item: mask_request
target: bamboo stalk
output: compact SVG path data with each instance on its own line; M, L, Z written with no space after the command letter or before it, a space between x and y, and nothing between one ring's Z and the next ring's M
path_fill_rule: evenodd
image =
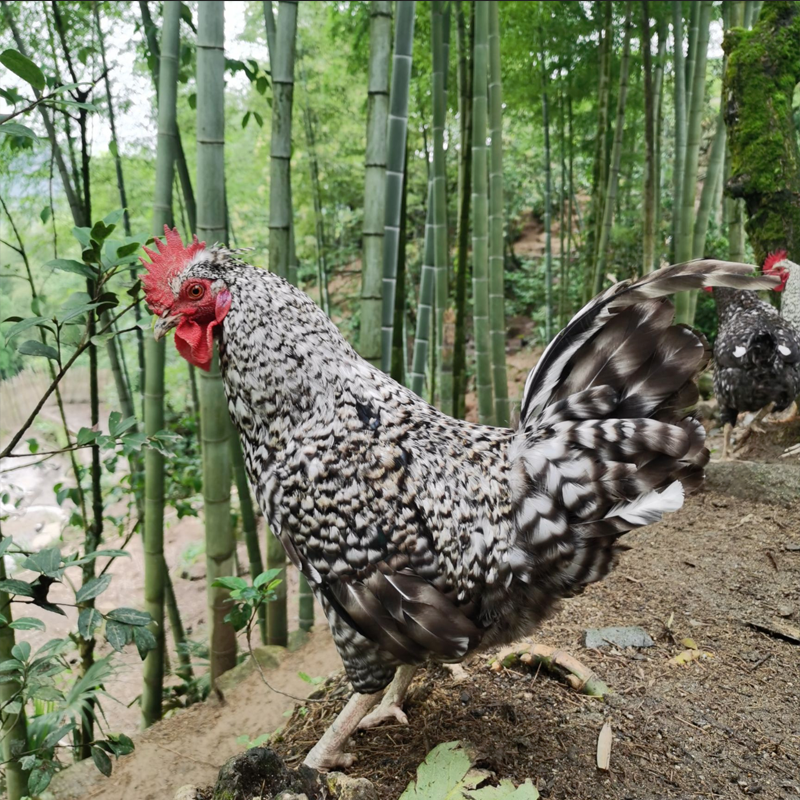
M682 5L681 0L673 0L673 58L675 125L675 160L673 168L673 239L674 257L677 261L677 243L681 237L681 219L680 208L682 200L682 192L684 167L686 152L686 106L685 83L685 63L683 49L683 28Z
M695 205L696 187L705 93L706 67L711 7L711 0L701 0L697 12L697 33L694 42L694 58L689 71L692 82L691 96L687 98L688 119L686 141L686 153L682 183L680 235L676 245L676 261L681 262L689 260L692 256L694 233ZM692 323L692 295L688 292L681 292L675 297L676 321L687 324Z
M163 549L164 457L153 448L147 448L145 456L144 539L145 571L145 607L153 620L150 629L156 640L156 647L147 653L143 667L142 722L146 728L161 719L165 655L164 624L165 586L166 572ZM155 191L153 209L153 235L163 235L164 225L172 223L172 192L175 155L175 131L180 39L180 2L174 0L165 3L159 64L158 126ZM152 435L164 427L164 384L165 342L148 337L146 343L144 406L145 434Z
M423 260L420 277L420 284L416 320L416 327L410 381L410 389L420 396L424 396L426 371L430 345L430 336L435 286L435 246L433 216L433 186L431 180L428 184L426 219L424 235Z
M176 170L183 194L190 230L193 234L197 232L197 213L195 196L178 126L176 116L173 132L175 138L176 156ZM158 43L157 30L152 20L146 0L139 0L139 3L147 45L153 58L152 73L157 95L159 84L160 47Z
M471 55L473 51L473 43L467 36L465 17L461 0L457 7L457 31L460 132L458 222L458 232L455 312L456 310L453 378L454 416L463 420L465 413L466 373L466 337L467 291L469 272L468 252L470 235L469 224L472 184L472 83L474 60ZM474 39L474 2L470 2L471 21L470 34Z
M304 104L304 123L307 147L309 154L309 164L312 188L315 222L315 238L317 261L317 277L319 288L320 307L330 316L330 301L328 287L328 275L326 259L326 250L322 195L319 173L318 158L316 148L316 138L314 128L314 121L309 101L304 62L301 59L301 73L303 86ZM378 325L375 332L375 338L379 341Z
M503 187L502 100L499 12L497 3L491 2L489 6L488 13L489 76L488 91L491 142L489 184L490 203L489 218L489 304L495 422L499 426L507 427L510 423L510 415L506 363L505 289L504 278L504 212ZM562 174L562 216L563 212L563 178Z
M444 366L444 314L448 304L448 249L446 175L444 141L446 110L446 91L445 86L448 67L446 56L446 44L444 40L444 0L433 0L431 8L432 82L433 123L432 128L432 174L431 183L433 250L433 262L435 274L435 311L434 322L436 353L438 372L438 406L445 414L453 415L452 374ZM448 386L442 383L449 378Z
M18 754L28 751L27 722L24 704L16 714L4 710L9 702L17 696L21 688L20 684L12 678L14 673L6 673L6 680L0 683L0 721L2 725L2 749L4 765L5 785L8 800L20 800L28 795L27 786L29 771L24 769ZM13 620L10 595L0 589L0 608L6 620L0 627L0 663L13 659L12 650L15 645L15 630L9 626ZM0 556L0 580L6 580L7 576L4 557ZM0 542L4 539L0 533Z
M476 386L478 401L479 421L483 424L494 424L493 388L489 320L488 227L487 125L488 48L489 0L476 0L474 57L472 154L474 175L473 198L473 320L475 335L476 363Z
M611 87L611 71L613 60L613 12L611 0L597 0L596 5L600 45L598 49L599 60L598 69L598 125L595 143L593 178L592 226L589 233L589 244L588 251L591 257L584 275L582 300L585 304L590 299L593 283L592 277L597 267L597 260L605 206L605 194L608 182L608 139ZM604 13L601 22L600 10Z
M216 578L235 575L235 544L230 517L231 464L229 443L231 426L219 368L218 356L215 350L209 372L199 374L207 578L208 589L210 662L212 687L220 675L236 665L236 640L234 628L223 620L230 609L229 590L212 586ZM197 64L197 162L198 234L205 241L225 243L224 118L224 3L220 0L210 0L200 4L198 11Z
M368 76L367 127L366 140L361 304L360 354L373 365L379 366L381 362L381 339L379 333L381 325L384 235L386 188L386 134L389 111L389 64L391 51L392 7L390 0L373 0L370 4L370 46Z
M607 253L618 189L627 96L630 55L631 20L631 4L630 0L626 5L623 52L620 68L620 81L613 146L607 187L602 231L598 249L598 257L594 279L594 294L600 293L605 277Z
M653 270L659 267L661 259L661 229L662 207L661 201L662 191L662 165L661 161L662 145L662 119L664 88L664 73L667 33L668 24L666 17L662 16L658 21L657 36L658 40L654 84L654 102L653 106L654 122L655 157L655 169L654 192L656 248L654 254L654 259L650 269Z
M238 434L232 424L229 438L230 454L234 478L236 484L243 534L248 555L250 577L252 581L264 571L263 561L260 546L257 522L240 440ZM266 606L260 605L258 612L258 622L262 644L266 644L267 638Z
M548 76L542 34L541 65L542 91L542 122L544 137L544 165L545 177L544 210L545 253L544 257L545 279L545 340L549 343L553 336L553 287L552 264L552 163L550 143L550 132L548 88Z
M651 54L651 39L650 12L648 0L642 0L641 9L641 50L643 65L645 132L645 170L643 194L644 193L642 275L652 271L655 260L656 219L656 199L657 195L656 176L656 123L654 111L655 105L655 82Z
M396 274L396 296L392 351L391 375L400 382L407 386L408 351L408 322L406 310L406 264L407 196L408 192L407 181L403 180L400 216L399 244ZM404 175L408 175L408 151L407 149L404 170Z
M383 257L381 367L386 373L391 371L396 292L398 253L400 245L399 236L401 223L400 212L402 201L408 117L408 102L412 61L415 14L415 0L407 0L398 4L397 9L390 95L387 141L384 250Z
M281 0L278 13L274 59L271 63L273 92L271 145L270 151L269 256L270 270L287 279L290 275L290 253L292 220L290 167L292 135L292 113L294 82L294 69L298 5L297 0Z

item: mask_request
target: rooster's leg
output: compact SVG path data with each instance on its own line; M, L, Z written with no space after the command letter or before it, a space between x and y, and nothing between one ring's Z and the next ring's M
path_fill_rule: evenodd
M731 437L733 428L732 423L726 422L724 426L723 449L721 458L724 462L733 458L733 450L731 444Z
M379 705L363 718L359 724L359 728L369 728L377 726L386 721L397 722L403 725L408 725L408 720L402 709L406 694L417 668L416 666L403 665L397 668L394 678L385 693Z
M376 704L380 698L380 693L366 694L355 692L342 710L304 760L304 764L319 771L326 771L333 768L351 766L355 759L354 755L343 751L347 741L354 732L363 718Z
M775 403L771 402L760 410L749 424L744 429L737 443L736 449L738 450L754 431L760 433L765 433L764 429L759 425L764 419L771 412L774 407Z

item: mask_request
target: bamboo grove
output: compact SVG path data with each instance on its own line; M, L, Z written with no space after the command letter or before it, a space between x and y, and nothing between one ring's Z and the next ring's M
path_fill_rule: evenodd
M57 491L70 508L76 557L53 554L48 566L3 533L0 546L50 582L70 573L78 622L72 636L82 712L48 711L69 728L75 758L93 758L103 772L128 745L121 739L100 739L100 688L111 667L107 650L135 644L143 659L140 703L143 726L157 723L167 708L203 697L252 645L286 646L312 629L316 610L308 583L294 572L254 502L237 433L231 424L216 357L209 372L195 372L152 336L137 277L139 248L175 225L185 238L255 249L255 262L303 288L341 327L361 355L447 414L499 426L512 426L521 386L508 353L512 337L539 353L581 305L612 282L703 255L758 260L777 247L799 253L778 221L797 212L780 204L785 185L798 192L797 107L784 90L800 77L790 51L766 44L800 38L800 7L790 2L604 0L530 3L481 0L223 3L76 3L22 4L2 0L0 92L8 109L0 119L2 169L37 169L34 190L1 179L4 258L0 376L8 380L36 361L46 389L36 408L0 436L0 477L35 434L38 411L52 401L56 410L46 454L63 457L69 477ZM56 767L52 755L21 761L18 744L45 724L20 676L0 683L3 729L7 792L12 800L45 788ZM172 519L202 510L207 607L200 641L185 633L176 566L167 557ZM15 621L15 591L34 598L0 561L0 663L27 660L20 631L39 630L39 621ZM143 595L108 613L102 601L113 563L134 540L143 553ZM760 116L750 92L748 68L766 58L783 101ZM76 364L85 370L89 417L79 430L67 418L62 387ZM110 53L128 33L136 39L136 95L123 86ZM687 294L676 299L680 321L708 325L707 299ZM767 180L751 180L757 133L765 142ZM233 57L235 13L251 56ZM48 202L30 226L20 223L31 210L25 191L41 206L42 186ZM65 309L56 306L56 293L78 290L81 297ZM754 120L747 131L732 107L748 108ZM123 455L122 480L108 453ZM132 107L141 126L130 134ZM125 514L111 507L124 494ZM67 338L68 322L82 334ZM22 305L35 316L15 316Z

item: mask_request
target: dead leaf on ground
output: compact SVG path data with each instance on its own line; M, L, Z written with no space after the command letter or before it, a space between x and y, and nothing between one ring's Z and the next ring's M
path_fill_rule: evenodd
M597 768L604 771L608 771L610 766L610 759L612 740L612 730L610 722L605 722L598 737L596 759Z
M714 657L712 653L706 651L702 651L698 649L686 649L669 660L668 664L675 665L685 665L696 660L703 660Z

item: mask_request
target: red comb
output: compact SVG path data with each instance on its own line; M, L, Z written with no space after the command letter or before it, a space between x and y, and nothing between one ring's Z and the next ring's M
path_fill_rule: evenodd
M170 230L169 225L164 225L166 244L156 237L155 242L158 253L146 247L142 248L150 259L150 263L139 257L142 263L148 271L142 278L146 302L154 313L161 315L173 304L174 296L169 284L170 279L181 272L191 258L205 247L205 242L198 242L197 235L193 236L193 242L185 248L176 227Z
M766 259L761 272L766 272L773 268L777 264L786 259L788 253L784 250L780 250L769 255Z

